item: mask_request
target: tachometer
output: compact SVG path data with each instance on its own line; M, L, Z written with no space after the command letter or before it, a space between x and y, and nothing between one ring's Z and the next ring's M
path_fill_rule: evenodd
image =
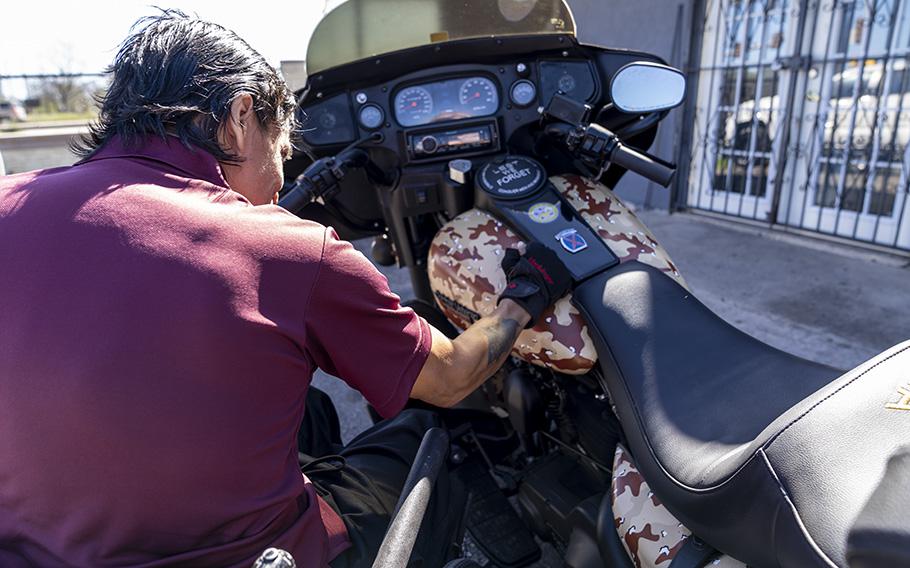
M495 113L498 107L498 96L496 88L491 80L483 77L476 77L465 80L459 91L459 101L465 107L475 116L481 116Z
M426 123L430 121L433 109L433 99L430 93L423 87L416 86L402 90L396 95L395 100L396 119L403 126L408 127Z

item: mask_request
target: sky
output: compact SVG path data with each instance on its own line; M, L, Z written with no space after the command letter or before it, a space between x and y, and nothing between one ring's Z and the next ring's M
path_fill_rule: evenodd
M304 58L308 38L324 11L338 4L340 0L261 0L257 2L232 2L228 0L74 0L42 0L38 2L16 0L4 1L0 11L0 75L65 71L78 72L101 72L112 59L118 45L127 35L130 27L138 18L156 13L155 7L176 8L222 25L234 31L275 66L282 60L299 60Z

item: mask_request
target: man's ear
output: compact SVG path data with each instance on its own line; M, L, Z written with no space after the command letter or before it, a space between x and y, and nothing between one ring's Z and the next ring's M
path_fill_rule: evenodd
M231 103L230 111L227 121L219 127L218 136L218 143L225 152L244 158L249 145L249 137L255 126L253 119L253 100L250 94L245 93L240 95Z

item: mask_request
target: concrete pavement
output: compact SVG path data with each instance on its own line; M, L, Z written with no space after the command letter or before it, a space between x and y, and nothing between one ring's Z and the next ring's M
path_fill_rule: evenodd
M889 347L910 337L910 269L906 260L854 251L841 245L817 242L801 237L789 237L754 227L719 221L692 214L669 214L659 211L643 211L638 214L649 226L680 268L696 296L711 309L738 328L782 350L839 368L849 369ZM331 394L343 418L343 437L348 440L370 424L360 396L339 381L320 374L314 383ZM413 297L406 270L380 267L389 279L392 289L405 300ZM369 241L360 241L355 245L369 257Z
M51 168L74 163L78 158L69 150L69 144L75 137L86 133L89 129L84 121L62 121L39 126L12 130L0 131L0 151L5 162L7 175L38 169Z
M910 260L862 252L839 245L786 235L737 223L711 219L696 215L647 211L639 214L671 254L697 297L716 313L740 329L775 347L802 357L843 369L849 369L891 346L910 337Z

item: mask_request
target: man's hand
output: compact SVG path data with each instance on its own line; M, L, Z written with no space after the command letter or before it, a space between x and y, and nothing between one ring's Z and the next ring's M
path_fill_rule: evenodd
M458 403L498 370L507 358L521 330L532 325L532 314L536 320L551 303L565 294L570 287L571 277L556 255L542 245L532 244L523 258L510 248L502 265L506 271L508 284L494 312L476 322L453 341L431 326L433 337L431 352L411 392L411 396L437 406L448 407ZM506 295L512 289L514 296Z
M526 252L522 257L516 249L507 249L502 262L502 267L506 275L508 284L498 300L501 302L506 299L514 301L530 314L530 320L527 327L532 327L539 319L544 310L567 293L572 283L571 275L555 253L542 244L534 242L529 245Z

